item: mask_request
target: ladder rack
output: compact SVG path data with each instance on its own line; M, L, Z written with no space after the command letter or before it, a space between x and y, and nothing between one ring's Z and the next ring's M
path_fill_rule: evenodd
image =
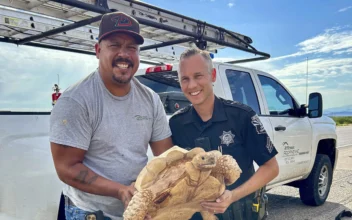
M99 32L99 22L103 14L113 11L121 11L131 15L138 20L140 24L141 34L145 39L140 55L142 62L151 64L176 62L183 51L188 48L195 47L215 53L219 50L227 47L251 53L259 57L244 60L230 61L234 63L268 59L271 55L256 50L252 45L252 39L247 36L210 24L150 5L139 1L128 0L17 0L0 0L0 41L20 45L26 45L87 54L95 54L94 48Z

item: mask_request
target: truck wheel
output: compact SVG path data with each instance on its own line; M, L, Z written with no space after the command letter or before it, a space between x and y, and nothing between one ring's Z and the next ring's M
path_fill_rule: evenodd
M327 155L317 154L315 162L312 170L310 174L307 179L303 180L300 185L299 191L302 202L307 205L314 206L318 206L323 204L326 200L329 194L330 189L332 182L332 167L330 159Z

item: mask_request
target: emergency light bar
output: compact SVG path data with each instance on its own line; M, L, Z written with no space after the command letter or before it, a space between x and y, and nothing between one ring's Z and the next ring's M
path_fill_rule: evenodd
M172 65L168 64L160 66L155 66L147 68L146 70L146 74L154 73L159 72L161 72L172 71L173 67Z

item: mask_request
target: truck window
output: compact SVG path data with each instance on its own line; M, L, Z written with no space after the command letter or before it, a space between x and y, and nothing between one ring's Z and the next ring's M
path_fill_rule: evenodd
M176 71L173 71L169 72L163 72L151 73L143 75L139 75L135 77L141 82L141 83L150 88L157 93L165 92L169 92L174 91L183 93L182 92L179 83L177 73Z
M257 95L251 78L249 73L246 72L229 69L228 68L225 72L229 83L232 95L234 101L237 101L249 106L258 114L260 114L260 110Z
M135 76L141 83L150 88L154 91L159 94L161 101L163 102L166 114L172 114L178 110L190 104L190 103L184 95L180 87L178 76L176 71L171 71L167 72L162 72L152 73L141 75Z
M291 115L291 113L295 108L294 102L292 97L289 94L278 82L271 78L265 76L259 75L258 76L265 95L269 110L271 116L272 115L279 115L284 116Z

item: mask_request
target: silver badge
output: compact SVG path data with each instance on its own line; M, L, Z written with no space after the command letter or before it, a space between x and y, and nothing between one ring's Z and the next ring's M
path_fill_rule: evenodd
M221 144L224 144L228 146L232 143L234 143L234 139L235 135L233 134L232 134L231 130L227 132L223 131L223 133L220 137L221 141Z

